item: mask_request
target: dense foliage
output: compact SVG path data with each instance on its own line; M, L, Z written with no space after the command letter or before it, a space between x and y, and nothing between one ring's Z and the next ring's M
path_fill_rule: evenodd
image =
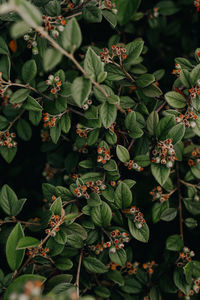
M200 54L198 28L199 22L200 0L163 0L159 2L147 0L33 0L0 0L0 170L1 174L0 209L0 254L0 287L3 300L56 299L64 300L77 299L124 299L128 300L197 299L200 288L200 255L198 246L199 234L200 196Z

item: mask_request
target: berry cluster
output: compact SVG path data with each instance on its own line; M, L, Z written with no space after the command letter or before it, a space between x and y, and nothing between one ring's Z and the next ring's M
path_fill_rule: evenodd
M155 148L152 152L153 158L152 157L152 162L158 164L166 165L166 167L171 168L173 167L173 162L177 159L175 155L176 155L174 148L172 144L172 140L171 139L167 139L163 141L159 141L156 147Z
M95 181L97 182L91 181L84 183L86 184L80 185L80 184L75 188L74 193L75 193L77 197L84 197L85 199L89 199L90 197L88 193L88 190L94 192L98 194L101 194L102 190L104 190L106 189L106 185L100 180Z
M51 88L50 92L55 95L59 90L60 92L60 87L62 86L62 82L59 77L60 76L56 76L54 77L51 73L48 77L48 80L46 80L46 84L50 86L51 86Z
M191 99L192 98L195 98L200 95L200 80L198 80L198 85L197 85L194 87L188 90L190 94Z
M118 57L120 61L120 62L126 59L127 57L126 50L127 49L116 45L112 45L112 54L110 57L110 53L108 49L109 48L103 48L103 50L104 51L100 52L100 56L103 62L107 63L106 64L114 62L113 61L114 57Z
M193 291L194 289L195 293L199 293L200 289L200 277L198 277L195 281L194 279Z
M56 175L57 170L49 165L47 162L46 164L42 174L46 179L48 181L53 178L54 178L55 173Z
M44 121L43 127L48 128L50 128L55 127L56 121L57 120L55 116L49 116L51 115L47 113L43 113L43 123Z
M198 149L195 147L192 152L192 157L188 160L188 164L191 168L191 166L197 166L195 165L200 164L200 148Z
M196 8L197 12L199 12L200 10L200 0L196 0L194 1L194 5Z
M27 48L30 49L32 48L32 53L33 55L37 55L38 54L38 50L36 38L37 36L33 30L34 29L30 28L27 33L27 34L24 35L24 40L27 41Z
M167 194L163 194L162 188L161 186L157 186L157 187L153 189L150 193L150 195L154 198L151 200L155 201L157 200L161 202L159 203L162 203L168 200L169 199L169 195Z
M86 139L87 139L89 131L89 130L90 129L86 128L83 129L79 127L82 125L78 124L77 124L76 128L77 126L76 133L80 136L78 137L82 137Z
M49 223L50 228L46 229L45 232L46 234L50 234L50 236L55 237L56 233L57 232L61 229L59 227L60 226L62 222L59 221L61 221L61 217L58 215L52 215L50 220ZM60 223L59 226L58 225L58 223Z
M158 7L154 7L153 10L153 11L149 16L150 19L157 18L159 15L159 8Z
M105 164L111 159L110 150L111 149L107 149L104 147L98 147L97 151L98 153L97 162L101 162L99 163Z
M126 263L127 272L129 275L136 274L137 274L139 263L140 262L134 262L133 264L129 262Z
M39 250L40 252L40 254L44 257L46 257L48 252L50 251L49 248L45 247L45 248L36 249L32 248L28 248L27 252L26 250L26 255L31 256L29 255L38 254Z
M191 261L191 258L195 256L195 255L194 251L191 251L188 247L184 247L182 252L179 253L179 256L177 264L178 267L182 267L186 265L185 264Z
M140 166L136 163L135 164L134 160L129 160L129 162L125 162L124 165L128 167L129 170L133 170L132 169L140 172L144 170L144 168Z
M180 64L175 64L175 69L173 69L172 74L179 76L181 71L181 67Z
M83 110L88 110L90 105L92 104L92 100L88 99L87 101L82 107Z
M93 252L94 250L96 255L101 254L99 253L103 251L103 249L109 248L110 253L114 253L118 250L124 248L124 243L128 243L130 241L129 234L125 232L121 233L117 228L116 230L111 232L109 238L110 236L110 240L101 244L94 245L90 246L90 248Z
M0 132L0 146L11 148L17 147L17 143L18 142L14 141L15 136L16 138L16 134L14 133L9 133L9 131L5 131L7 132Z
M30 300L35 299L39 300L44 299L42 296L42 282L39 280L35 280L37 281L27 281L24 286L24 290L23 293L21 293L13 292L9 297L10 300Z
M150 261L152 262L143 263L143 269L147 271L148 274L152 275L154 273L154 269L153 269L156 265L155 261Z
M135 207L137 206L133 206L129 209L127 209L123 210L124 213L129 215L133 215L134 216L133 221L138 229L141 229L144 225L146 223L146 219L145 221L143 213L140 212L139 208Z
M64 26L66 25L66 21L62 15L53 17L43 15L42 18L43 21L45 26L44 26L47 31L49 31L54 38L58 38L59 34L59 32L63 32L64 30Z
M176 118L176 122L178 123L183 122L186 128L190 128L188 127L194 128L196 126L196 122L193 120L197 120L198 118L198 116L191 111L192 112L188 112L185 114L181 114L177 117Z
M116 270L119 265L113 262L108 263L106 266L108 269L114 270L112 271Z

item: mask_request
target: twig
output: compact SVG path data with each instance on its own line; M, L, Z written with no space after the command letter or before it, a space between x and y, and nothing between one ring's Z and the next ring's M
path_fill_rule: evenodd
M19 114L19 116L18 114L14 120L10 122L9 127L8 125L7 129L3 130L5 131L0 131L0 133L4 133L10 130L11 128L18 119L20 119L20 118L23 114L25 111L26 110L22 110Z
M183 221L182 206L182 200L181 189L179 175L179 166L177 162L176 167L177 183L178 198L179 202L179 219L180 235L183 240L184 240L183 227Z
M127 150L130 151L130 150L135 142L137 140L133 139L132 139L130 144L129 145Z
M190 186L196 189L196 188L199 189L200 189L200 186L186 182L180 179L179 178L179 182L185 185L186 186Z
M77 293L77 299L75 300L79 300L80 299L79 292L79 282L80 274L81 266L83 255L83 249L82 247L80 255L79 260L77 271L76 280L75 284Z
M156 112L160 112L164 106L165 106L167 102L165 100L156 110Z

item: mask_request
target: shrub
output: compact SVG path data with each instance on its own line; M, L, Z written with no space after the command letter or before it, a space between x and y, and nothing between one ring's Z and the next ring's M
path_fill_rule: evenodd
M200 52L197 27L200 2L187 0L154 2L135 0L70 0L63 1L53 0L12 0L0 2L0 19L0 89L1 107L0 124L1 184L0 201L1 215L0 226L1 259L0 281L3 300L54 299L130 299L143 300L176 299L197 299L200 286L200 259L196 242L199 236L198 225L200 210L200 148L199 144L200 130ZM172 69L172 60L176 55L175 65Z

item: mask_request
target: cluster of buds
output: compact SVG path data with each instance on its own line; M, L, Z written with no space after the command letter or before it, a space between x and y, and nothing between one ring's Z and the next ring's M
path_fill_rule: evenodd
M46 179L48 181L53 178L54 178L55 173L56 175L57 170L49 165L47 162L46 164L42 174Z
M80 136L78 137L82 137L86 139L87 139L88 135L89 131L90 133L90 128L83 128L83 126L82 125L78 123L76 126L77 130L76 128L76 133Z
M198 277L198 278L194 280L194 282L193 289L195 293L199 293L200 289L200 277Z
M200 0L196 0L194 1L194 5L196 8L197 12L199 12L200 10Z
M60 92L60 87L62 86L62 82L59 77L60 76L55 76L54 78L54 75L50 74L48 77L47 81L46 79L46 84L50 86L51 86L51 88L50 92L55 95L59 90Z
M95 252L96 255L99 255L102 251L103 253L104 247L103 249L103 244L98 243L98 244L90 246L89 245L90 250Z
M87 142L83 147L79 147L79 149L76 144L73 144L73 151L78 151L80 153L87 154L88 153L88 149L86 148L87 146Z
M180 267L184 267L187 263L191 261L192 257L196 256L195 255L194 251L191 251L188 247L184 247L182 252L179 253L179 257L177 262L177 266Z
M107 149L104 147L98 147L97 152L98 153L97 162L104 164L105 164L111 159L110 150L111 149Z
M173 69L172 74L179 76L181 71L181 67L180 64L175 64L175 69Z
M7 132L0 132L0 146L11 148L17 147L17 142L15 141L14 140L16 136L16 134L14 133L9 133L9 131L5 131Z
M52 215L50 220L49 223L50 228L46 229L45 232L46 234L50 234L50 236L55 237L57 231L58 232L60 229L58 225L58 223L60 223L59 225L61 225L60 219L61 221L61 216L57 215Z
M7 94L0 94L1 101L0 105L3 107L7 106L9 103L9 95Z
M88 110L91 104L93 103L91 99L88 99L84 105L82 107L83 110Z
M35 31L34 33L33 29L30 28L27 34L24 35L24 40L27 41L27 47L28 49L32 49L32 53L33 55L37 55L38 53L38 49L37 44Z
M18 294L20 293L13 292L9 297L10 300L29 300L36 299L40 300L45 298L39 296L42 296L42 282L39 280L35 280L37 281L27 281L24 286L24 290L23 293Z
M196 125L195 119L196 121L198 118L198 116L191 111L192 112L188 112L185 114L181 114L177 117L176 118L176 122L179 123L183 122L186 128L190 128L188 127L194 128Z
M92 181L86 182L85 184L81 185L79 184L74 191L77 197L84 197L85 199L89 199L90 197L88 193L88 191L96 192L97 194L101 194L102 190L104 190L106 189L106 185L104 184L102 180L97 180L96 182Z
M155 7L154 6L153 11L149 16L150 19L157 18L159 15L159 7Z
M45 247L46 248L39 248L41 249L33 248L28 248L27 252L26 250L26 255L30 256L34 254L43 255L41 256L46 257L48 252L50 251L49 248Z
M129 262L126 263L127 273L130 275L137 274L139 264L141 263L137 262L134 262L133 264Z
M128 167L129 170L133 170L131 169L138 171L139 172L143 171L144 168L140 166L136 163L135 164L134 160L129 160L129 161L124 163L125 166Z
M199 83L194 87L188 90L190 94L191 99L192 98L195 98L200 95L200 81L199 79L197 83Z
M49 31L54 38L58 38L59 34L59 33L64 31L64 26L66 25L66 21L62 15L53 17L43 15L42 17L43 23L44 21L44 26L47 31Z
M163 141L159 141L156 147L155 148L152 152L153 155L152 162L158 164L166 165L166 167L171 168L173 167L173 163L176 159L177 161L176 154L174 148L172 144L172 140L171 139L167 139Z
M105 248L109 248L109 250L111 253L115 253L118 250L124 248L124 243L128 243L130 241L129 234L125 232L122 233L117 229L110 233L110 241L104 243L103 246Z
M167 194L163 194L162 188L161 186L157 186L157 187L153 189L150 193L150 195L154 198L151 200L155 201L157 200L161 202L159 203L162 203L168 200L169 199L169 195Z
M116 132L115 131L116 122L115 122L109 127L109 131L112 133Z
M43 127L48 128L56 127L55 126L57 118L55 116L51 116L51 115L47 113L43 113L43 123L44 121Z
M124 209L123 211L124 213L129 215L133 215L133 222L134 222L136 227L139 229L141 229L144 225L146 223L146 219L145 221L143 213L140 212L139 208L135 207L137 206L133 206L129 209Z
M152 262L143 263L143 265L142 265L144 270L146 270L148 274L152 275L154 272L154 268L156 265L155 261L150 261Z
M114 271L115 270L117 270L117 268L119 265L113 262L111 262L106 265L107 269L110 269Z
M127 59L126 48L120 47L122 46L112 45L112 55L110 55L110 53L108 49L109 48L103 48L103 51L101 52L100 53L101 60L106 63L106 64L114 62L113 61L114 57L118 57L120 61L121 62L126 59Z
M192 152L192 157L188 160L188 164L191 168L191 166L197 166L195 165L200 164L200 148L198 149L195 147Z

